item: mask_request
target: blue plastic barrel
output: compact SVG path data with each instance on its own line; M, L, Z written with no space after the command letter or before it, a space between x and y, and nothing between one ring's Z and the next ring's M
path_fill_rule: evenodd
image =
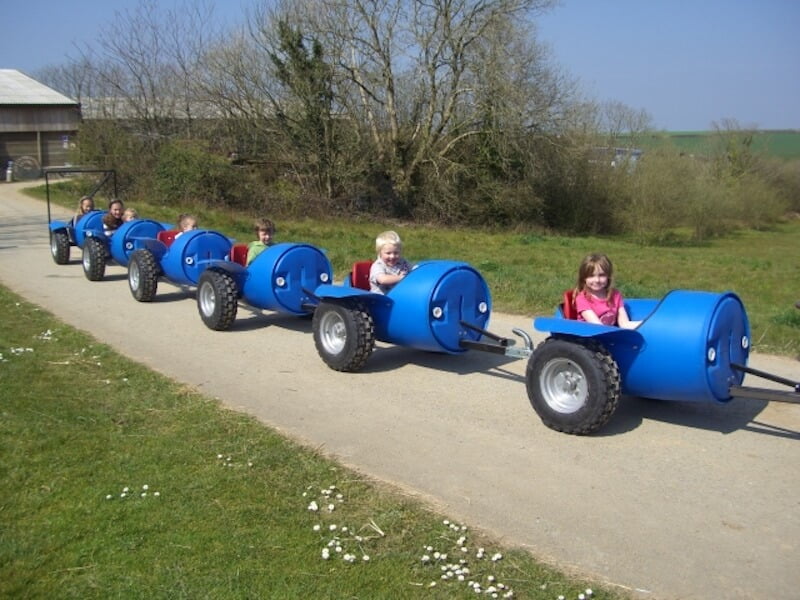
M467 263L448 261L430 261L421 263L386 295L390 303L375 302L373 306L376 338L383 341L435 352L460 353L466 351L458 344L462 340L479 340L480 334L461 325L462 320L481 328L487 328L491 310L491 298L489 289L480 273Z
M730 385L740 385L744 377L743 373L731 367L731 363L746 365L750 348L750 332L748 319L742 302L736 294L698 291L674 290L667 294L638 328L643 340L641 347L632 347L626 344L615 344L610 350L619 365L622 377L622 392L629 395L665 400L706 402L710 401L725 402L731 399L729 391Z
M103 225L102 220L107 211L99 210L95 210L87 213L79 219L75 226L74 233L76 245L82 248L83 247L87 232L91 231L95 233L103 232Z
M113 259L119 264L123 266L127 266L129 262L131 253L139 247L138 242L144 239L155 239L159 231L165 230L165 226L161 223L147 219L135 219L125 223L116 230L110 240L110 249Z
M318 286L332 282L332 267L326 255L319 249L311 245L298 243L281 243L270 247L259 254L247 267L247 275L242 286L242 295L247 302L259 308L300 315L306 313L302 305L311 302L311 295L306 290L313 292Z
M181 284L196 285L199 280L200 276L211 262L223 260L229 255L232 244L231 240L219 232L207 230L193 230L182 233L174 240L161 259L161 266L166 276L170 281Z

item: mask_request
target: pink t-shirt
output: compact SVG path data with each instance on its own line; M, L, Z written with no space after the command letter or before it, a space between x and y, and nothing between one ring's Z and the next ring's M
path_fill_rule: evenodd
M616 325L618 312L623 303L623 299L621 294L618 290L614 290L610 298L606 299L598 299L591 295L584 292L579 293L575 299L576 307L578 314L578 320L583 321L587 320L583 316L583 311L590 310L594 311L602 323L606 325Z

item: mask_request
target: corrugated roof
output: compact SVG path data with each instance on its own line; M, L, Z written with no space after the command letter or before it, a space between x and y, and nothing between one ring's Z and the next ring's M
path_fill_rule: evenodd
M77 103L73 100L35 80L17 70L11 69L0 69L0 104L23 105L27 104L34 105L73 105Z

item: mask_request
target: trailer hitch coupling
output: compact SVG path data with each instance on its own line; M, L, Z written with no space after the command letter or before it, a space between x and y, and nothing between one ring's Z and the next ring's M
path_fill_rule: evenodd
M459 321L461 326L481 334L485 338L491 341L460 340L460 346L465 348L499 354L516 358L528 358L533 352L533 343L528 333L521 329L513 327L512 332L521 338L523 343L521 347L515 347L516 340L500 336L494 333L462 320Z

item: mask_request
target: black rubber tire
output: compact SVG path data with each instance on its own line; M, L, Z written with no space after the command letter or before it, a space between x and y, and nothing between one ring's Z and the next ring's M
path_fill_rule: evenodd
M84 242L82 260L83 271L87 279L91 281L101 281L104 277L106 266L106 247L102 241L93 237L87 237Z
M319 355L330 368L339 371L353 372L361 369L375 348L375 344L373 319L360 302L344 302L338 303L323 301L317 307L314 313L312 325L315 344Z
M128 277L129 287L134 299L140 302L148 302L152 301L156 294L158 281L160 274L160 267L155 257L151 251L144 249L140 249L133 252L130 259L128 269Z
M222 270L211 268L203 272L199 280L196 296L198 311L205 325L213 330L221 331L229 329L236 319L238 307L238 293L237 286L234 280L229 274Z
M620 376L618 366L606 349L595 341L589 340L574 341L551 337L540 344L529 359L526 371L526 384L529 400L544 424L552 429L571 434L583 435L595 432L606 424L616 409L620 395Z
M61 265L69 263L70 253L70 242L69 237L66 231L51 231L50 236L50 242L51 254L55 263Z

